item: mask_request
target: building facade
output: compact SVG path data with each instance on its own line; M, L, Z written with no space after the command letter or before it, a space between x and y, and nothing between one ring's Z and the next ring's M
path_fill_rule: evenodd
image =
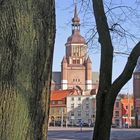
M78 91L74 89L70 89L68 90L56 90L51 92L50 105L49 121L49 124L52 126L57 126L66 125L67 121L67 96L75 94L73 95L77 95L78 93Z
M96 95L76 95L78 96L73 95L69 95L68 97L67 95L67 119L68 125L75 126L79 126L80 124L84 125L89 126L93 125L95 120L94 120L95 118L96 108L95 104L96 100Z
M118 97L117 96L114 106L114 108L112 121L112 125L116 125L114 126L121 128L122 126L122 108L121 99Z
M140 127L140 57L139 57L136 68L135 72L133 74L133 86L134 100L134 104L135 118L135 125L136 127Z
M128 127L126 128L133 127L135 126L134 121L135 121L134 112L134 99L131 95L131 97L127 96L124 96L126 97L121 99L122 109L122 127Z

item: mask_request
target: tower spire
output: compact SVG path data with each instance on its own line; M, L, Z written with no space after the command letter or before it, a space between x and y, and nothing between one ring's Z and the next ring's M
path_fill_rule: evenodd
M76 0L75 0L75 4L74 2L75 6L74 15L74 18L76 18L78 17L77 8L77 4Z
M74 3L75 7L74 12L74 17L72 19L72 23L73 21L72 25L74 28L74 30L76 26L79 30L80 22L80 18L78 17L77 8L77 1L75 0Z

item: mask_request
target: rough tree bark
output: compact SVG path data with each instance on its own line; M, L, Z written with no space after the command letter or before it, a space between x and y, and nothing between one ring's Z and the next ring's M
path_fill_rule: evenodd
M47 128L49 105L50 86L53 54L55 34L55 5L54 0L0 0L0 140L47 140Z
M94 131L93 140L109 140L110 136L110 132L112 120L114 104L116 98L118 94L121 89L127 82L131 77L134 69L136 65L137 60L140 55L140 43L139 41L133 49L129 57L126 65L123 71L117 79L113 82L112 81L112 77L113 47L108 24L104 9L103 0L92 0L93 2L93 6L96 24L99 37L99 42L101 45L101 55L100 72L99 83L99 87L97 95L97 103L96 108L97 106L96 114L96 118Z

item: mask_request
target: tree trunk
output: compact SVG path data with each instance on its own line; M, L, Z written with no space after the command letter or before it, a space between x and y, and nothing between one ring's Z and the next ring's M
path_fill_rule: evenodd
M109 140L110 135L110 131L112 122L113 111L114 103L115 100L114 100L107 95L105 96L99 96L102 94L98 94L96 100L97 98L97 105L96 118L94 130L93 140Z
M99 87L97 95L96 115L96 119L94 131L93 140L109 140L110 134L110 129L112 121L113 109L113 105L114 101L109 97L111 94L109 92L111 86L112 80L112 70L113 52L113 48L108 26L107 22L107 18L106 18L103 5L103 1L101 0L93 0L93 6L97 29L99 36L99 41L101 45L101 57L100 72L99 83Z
M12 1L4 0L0 0L0 140L47 140L47 129L49 105L50 88L52 68L53 52L54 47L55 31L55 15L54 0L10 0Z

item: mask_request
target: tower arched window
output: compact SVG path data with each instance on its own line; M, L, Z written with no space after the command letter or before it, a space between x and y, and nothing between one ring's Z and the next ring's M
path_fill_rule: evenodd
M80 64L80 60L78 58L77 63L78 64Z
M74 64L76 64L76 60L74 58L73 63Z

